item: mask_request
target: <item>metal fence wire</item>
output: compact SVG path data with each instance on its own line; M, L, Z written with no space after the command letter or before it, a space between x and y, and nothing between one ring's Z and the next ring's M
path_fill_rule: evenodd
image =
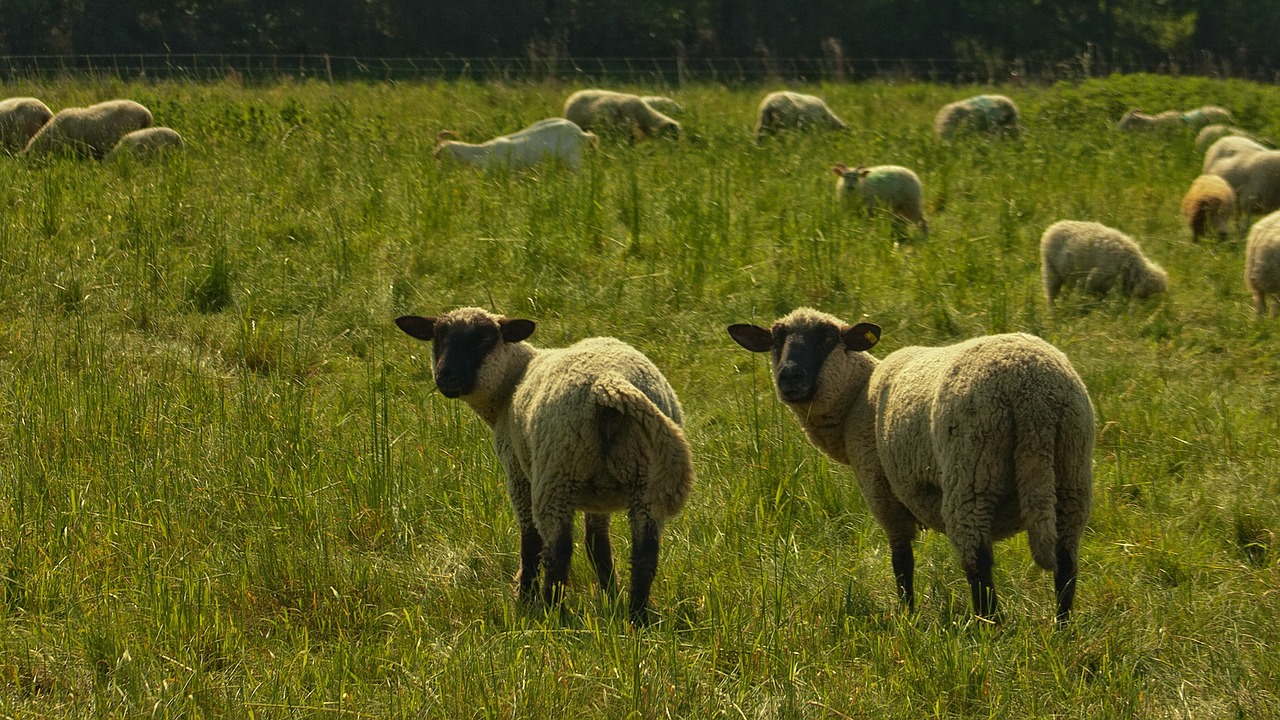
M0 80L9 81L91 75L124 80L155 80L272 82L284 79L315 79L325 81L394 81L613 82L677 87L688 82L755 84L777 81L801 82L920 81L955 84L1042 83L1136 72L1242 78L1266 82L1280 82L1280 69L1265 66L1240 69L1205 52L1187 61L1134 65L1110 64L1088 52L1067 60L1054 62L940 59L816 58L694 58L666 57L628 58L508 57L472 58L446 57L388 58L318 55L195 54L38 55L0 56Z

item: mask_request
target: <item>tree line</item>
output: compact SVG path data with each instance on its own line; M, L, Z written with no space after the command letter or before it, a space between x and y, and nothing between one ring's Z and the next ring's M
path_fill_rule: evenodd
M0 0L0 55L82 55L124 53L257 53L354 55L368 57L669 57L702 58L747 57L912 58L1053 62L1094 52L1115 66L1174 63L1185 65L1206 57L1241 68L1272 68L1280 64L1280 2L1251 0L759 0L307 0Z

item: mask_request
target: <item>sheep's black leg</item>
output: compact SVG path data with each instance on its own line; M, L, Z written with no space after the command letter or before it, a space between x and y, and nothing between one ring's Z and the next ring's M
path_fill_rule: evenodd
M559 603L564 593L564 587L568 580L573 549L572 524L571 519L556 531L543 551L543 557L546 568L545 585L543 589L544 601L549 605Z
M646 516L637 516L634 512L631 519L632 533L631 584L629 606L631 622L636 625L644 625L651 621L648 602L652 584L656 575L659 553L659 529L656 523Z
M971 588L972 601L975 613L980 617L994 620L997 607L996 594L992 578L992 572L994 561L991 544L989 540L977 546L975 557L975 571L966 574Z
M588 513L585 517L586 536L585 541L587 556L593 567L602 590L611 596L616 595L616 580L612 558L609 531L609 514L592 514Z
M543 541L541 536L532 524L522 529L521 534L520 560L521 565L517 578L519 589L519 599L523 601L532 600L538 593L540 564L543 547Z
M1059 625L1066 623L1072 609L1076 587L1076 581L1078 568L1075 553L1071 549L1060 546L1057 549L1057 569L1054 575L1054 583L1057 602L1057 611L1056 620Z
M914 609L913 577L914 573L914 557L910 540L893 547L891 557L893 570L900 600L909 610Z

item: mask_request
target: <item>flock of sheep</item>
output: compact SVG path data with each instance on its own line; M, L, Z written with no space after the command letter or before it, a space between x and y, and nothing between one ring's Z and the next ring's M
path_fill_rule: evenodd
M102 159L125 155L145 156L181 148L185 145L180 134L168 127L154 127L152 113L143 105L131 100L120 99L101 102L90 106L65 108L54 114L41 100L31 97L16 97L0 101L0 151L34 157L61 154Z

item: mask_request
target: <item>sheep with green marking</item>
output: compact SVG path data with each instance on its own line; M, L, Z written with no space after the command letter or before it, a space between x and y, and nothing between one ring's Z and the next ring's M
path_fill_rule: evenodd
M21 151L35 134L54 116L51 110L41 101L32 97L15 97L0 101L0 152L11 154Z
M630 618L639 625L650 619L649 597L658 564L659 538L663 524L682 509L693 487L694 473L689 445L682 429L682 410L676 394L657 367L635 348L611 337L590 338L563 349L538 349L524 341L536 330L531 320L506 318L477 308L462 308L437 317L401 316L395 322L409 336L433 343L433 376L442 395L463 400L492 428L494 445L507 477L507 488L521 531L519 591L523 601L537 597L540 559L546 571L541 597L550 604L559 600L568 577L573 544L573 521L577 510L586 513L586 551L602 588L612 595L615 583L608 530L610 512L627 509L632 534Z
M1094 416L1087 389L1065 355L1042 339L1021 333L986 336L943 347L906 347L877 360L867 352L880 340L881 328L873 323L850 324L810 308L799 308L766 328L750 324L730 325L728 334L747 351L772 354L772 372L778 396L796 417L810 442L834 461L851 466L865 502L888 537L894 576L902 604L913 607L914 540L922 526L946 534L969 580L974 611L981 617L995 617L997 606L993 580L993 542L1025 530L1032 557L1038 566L1053 572L1059 624L1069 619L1076 588L1079 542L1091 511Z
M1204 106L1187 111L1170 110L1151 115L1136 109L1130 109L1123 114L1118 123L1118 127L1123 130L1166 129L1174 129L1185 128L1197 131L1210 124L1233 124L1234 120L1229 110L1216 106Z
M133 131L149 127L153 124L152 114L145 106L130 100L112 100L85 107L66 108L60 111L33 136L23 151L27 156L42 156L54 154L66 154L83 157L101 158L115 146L123 136Z
M1003 95L979 95L944 105L935 116L934 130L937 137L944 140L949 139L964 131L971 131L980 133L1001 134L1017 137L1020 133L1020 112L1013 100Z

